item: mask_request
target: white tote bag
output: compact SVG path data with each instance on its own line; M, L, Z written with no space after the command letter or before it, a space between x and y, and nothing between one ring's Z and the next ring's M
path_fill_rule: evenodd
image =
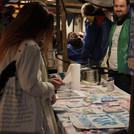
M40 99L38 98L34 98L31 96L27 95L20 87L19 81L18 81L16 77L11 77L13 78L10 78L4 89L4 92L0 99L0 134L3 132L7 132L20 133L20 132L27 133L42 133L43 131L43 126L41 126L43 121L43 115L41 111Z

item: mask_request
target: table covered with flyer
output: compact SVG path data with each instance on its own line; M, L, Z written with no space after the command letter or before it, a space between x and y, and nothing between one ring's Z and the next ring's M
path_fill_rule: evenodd
M80 89L76 90L69 88L65 86L58 89L56 96L57 96L57 101L53 106L54 112L55 110L58 125L59 129L59 134L125 134L128 132L129 118L130 99L130 95L125 92L114 85L114 89L113 91L109 91L106 86L105 86L101 84L99 85L95 82L81 81L80 85ZM102 79L103 82L107 82L106 81Z

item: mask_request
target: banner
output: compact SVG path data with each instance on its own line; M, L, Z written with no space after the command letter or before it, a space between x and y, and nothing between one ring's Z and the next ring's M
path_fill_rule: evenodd
M134 76L134 8L130 8L132 9L129 9L130 21L129 36L130 36L129 41L128 49L127 64L127 73L133 76Z

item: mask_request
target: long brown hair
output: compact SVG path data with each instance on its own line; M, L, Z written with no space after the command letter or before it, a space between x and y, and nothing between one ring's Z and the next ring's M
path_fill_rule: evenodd
M46 42L50 41L52 35L54 23L54 18L53 14L49 13L46 7L46 5L41 2L30 2L32 3L27 3L20 11L15 19L7 26L2 35L0 41L0 60L1 62L3 58L7 51L14 47L17 49L22 41L28 39L32 39L38 42L36 39L41 39L42 36L45 35L45 38ZM46 43L45 46L47 46Z

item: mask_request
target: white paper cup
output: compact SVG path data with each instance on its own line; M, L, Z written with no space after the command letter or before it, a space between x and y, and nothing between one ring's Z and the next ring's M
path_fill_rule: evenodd
M114 80L111 76L107 81L107 92L111 92L114 91Z

